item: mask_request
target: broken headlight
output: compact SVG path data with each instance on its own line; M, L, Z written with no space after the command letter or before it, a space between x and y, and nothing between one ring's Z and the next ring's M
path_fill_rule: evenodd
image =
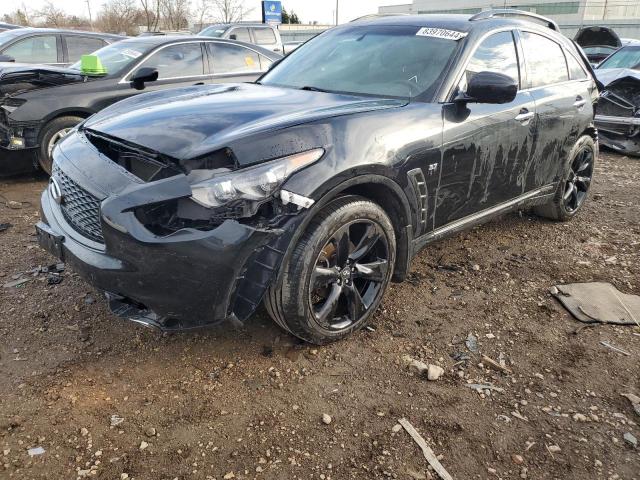
M213 208L222 207L233 202L242 201L254 203L264 202L276 192L291 174L319 160L324 153L324 149L318 148L277 159L257 166L230 172L226 171L218 174L209 179L195 183L191 187L193 200L206 207Z

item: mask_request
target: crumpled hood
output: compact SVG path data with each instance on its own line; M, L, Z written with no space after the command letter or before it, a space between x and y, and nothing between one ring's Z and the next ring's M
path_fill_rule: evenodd
M251 84L225 84L205 87L190 87L161 92L154 92L134 97L111 106L91 117L82 127L97 131L153 150L180 160L195 158L227 146L231 143L254 134L273 131L329 117L402 106L408 102L400 100L343 95Z
M626 77L634 77L640 79L640 71L626 68L607 68L605 69L596 69L594 70L599 81L601 81L605 87L607 86L615 80Z
M49 86L54 86L85 81L88 77L78 71L67 68L51 66L19 63L12 63L2 62L0 65L0 95L11 94L17 92L21 92Z

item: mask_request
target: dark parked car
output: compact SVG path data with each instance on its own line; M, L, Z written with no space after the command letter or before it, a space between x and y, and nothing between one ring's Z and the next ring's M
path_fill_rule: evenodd
M4 31L22 28L21 26L7 23L0 22L0 32L4 32Z
M157 91L179 86L204 85L213 83L253 81L281 56L255 46L232 41L180 36L176 37L163 36L128 39L103 48L95 52L107 74L83 73L80 61L68 68L18 65L4 68L0 73L0 173L8 174L30 168L33 160L49 173L51 168L51 153L57 141L82 120L112 103L144 91Z
M90 53L109 44L116 42L125 38L119 35L91 32L43 28L20 28L5 31L0 34L0 62L10 62L64 66L69 65L79 60L81 55Z
M597 88L587 60L571 41L562 36L553 22L508 11L474 15L430 15L391 17L349 23L320 34L280 61L255 84L232 84L149 93L119 103L90 118L56 147L51 185L42 195L42 221L36 225L40 244L106 294L113 312L137 322L169 330L200 326L223 320L244 321L263 301L277 324L308 342L327 343L363 326L378 306L390 281L405 279L412 257L429 243L514 209L532 207L544 217L565 222L576 215L587 198L598 150L593 120Z

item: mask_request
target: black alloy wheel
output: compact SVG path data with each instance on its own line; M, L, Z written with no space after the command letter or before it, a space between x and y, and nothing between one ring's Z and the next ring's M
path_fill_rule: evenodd
M309 293L309 301L316 321L323 328L337 331L346 329L359 322L367 313L382 292L389 265L389 247L388 242L379 225L371 220L356 220L338 229L322 249L316 261L314 270L310 278Z
M571 165L567 180L566 180L563 192L563 200L565 208L569 214L575 213L580 207L586 198L592 181L594 162L594 151L588 146L584 146L576 155Z
M264 301L267 311L277 324L302 340L321 345L339 340L366 325L381 302L394 270L396 249L396 239L394 227L388 215L381 206L363 197L351 195L333 200L316 213L294 244L283 265L278 279L270 285Z

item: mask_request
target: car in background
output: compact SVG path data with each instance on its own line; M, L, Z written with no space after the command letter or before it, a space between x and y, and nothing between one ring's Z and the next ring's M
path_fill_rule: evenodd
M66 66L78 61L83 54L88 54L105 46L121 40L126 37L117 35L92 32L43 28L21 28L4 31L0 33L0 62L9 62Z
M15 29L24 28L24 27L17 25L1 22L0 23L0 32L6 31L7 30L11 30Z
M574 41L582 48L592 66L596 66L603 60L622 46L622 41L614 30L608 27L600 26L589 26L579 29L574 37Z
M596 77L604 86L596 109L595 123L599 133L600 144L626 155L640 156L640 40L629 40L627 44L601 62L595 70Z
M278 29L273 25L258 23L252 23L226 24L222 23L212 25L202 30L196 35L235 40L260 46L280 54L285 54L282 40Z
M0 173L5 175L24 171L33 163L49 173L51 169L51 153L57 142L80 122L107 106L143 91L149 92L177 87L232 82L248 82L256 79L269 68L271 64L281 58L279 54L259 47L228 40L199 37L150 36L129 39L104 47L94 53L107 73L101 74L83 72L81 61L67 68L19 65L4 68L0 73Z

